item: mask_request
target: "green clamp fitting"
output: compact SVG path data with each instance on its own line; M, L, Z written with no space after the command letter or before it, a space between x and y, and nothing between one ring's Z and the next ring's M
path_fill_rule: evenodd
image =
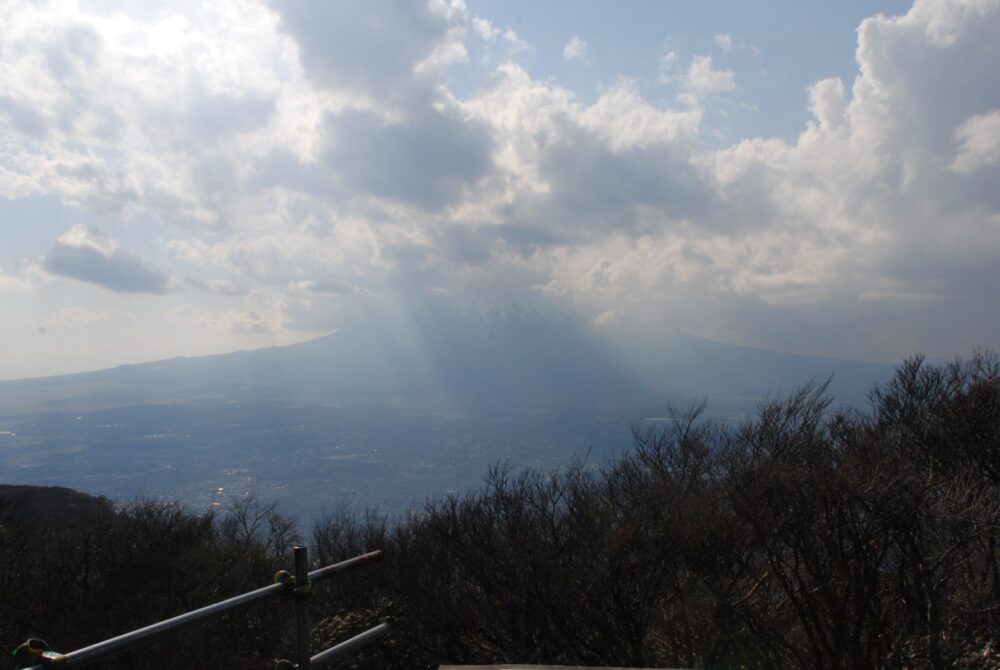
M274 581L283 585L297 595L303 596L311 594L311 583L307 578L303 584L298 584L295 576L285 570L280 570L275 574Z
M293 670L297 666L290 661L285 659L279 659L276 663L275 670Z

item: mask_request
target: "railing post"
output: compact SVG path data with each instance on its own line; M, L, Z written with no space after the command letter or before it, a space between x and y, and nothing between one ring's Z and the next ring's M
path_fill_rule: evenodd
M311 586L309 579L308 548L303 546L297 546L293 548L295 568L295 598L297 637L297 669L302 670L310 670L311 628L308 597L310 593Z

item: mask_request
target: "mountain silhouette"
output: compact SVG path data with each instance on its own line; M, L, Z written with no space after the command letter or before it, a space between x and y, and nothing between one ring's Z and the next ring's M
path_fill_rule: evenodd
M279 400L320 404L348 400L404 406L406 402L477 411L518 410L541 404L588 406L612 404L681 402L698 397L749 410L761 396L786 392L804 383L832 378L831 390L841 401L861 402L869 388L892 372L889 365L788 354L715 342L675 329L660 329L654 337L632 337L614 346L579 321L562 315L543 316L522 311L468 315L441 310L410 320L403 331L395 324L368 320L304 343L199 357L182 357L69 375L0 382L0 416L45 411L76 411L146 403L219 401L238 402Z

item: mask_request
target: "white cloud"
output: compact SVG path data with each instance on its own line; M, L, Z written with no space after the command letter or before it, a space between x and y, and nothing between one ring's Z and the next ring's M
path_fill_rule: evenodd
M716 69L712 56L696 55L691 58L686 69L680 68L680 55L675 51L668 51L659 58L657 82L663 84L678 84L680 88L677 99L688 106L697 107L706 95L736 90L735 74L729 69Z
M470 24L473 31L481 38L487 42L501 42L507 46L507 56L513 56L520 53L531 51L531 47L526 41L519 37L515 31L509 28L502 30L496 27L489 21L481 17L472 17Z
M218 3L194 16L184 16L169 7L145 17L120 12L90 13L71 5L54 12L47 4L6 3L0 10L0 41L7 47L0 63L0 89L17 104L1 108L0 113L21 121L0 125L0 136L6 135L4 169L17 174L18 191L56 194L66 201L125 216L141 210L174 221L214 225L225 223L218 206L235 195L232 187L241 163L276 145L306 154L311 122L337 102L305 85L292 42L277 31L274 14L254 4ZM33 119L22 119L22 109L32 109Z
M3 266L0 266L0 291L24 291L30 289L32 286L31 282L27 280L8 273L4 270Z
M492 126L498 141L495 152L498 175L483 186L497 189L489 208L477 212L476 217L497 223L498 228L489 232L520 253L541 246L557 244L584 244L588 239L622 228L630 229L649 225L647 217L677 218L712 206L712 199L693 166L688 140L697 132L701 114L696 110L654 106L642 98L633 82L621 81L588 106L577 103L569 93L533 79L520 67L507 65L492 90L465 105L474 118Z
M723 33L715 35L714 40L719 49L725 53L728 53L732 51L734 45L732 37L728 34Z
M192 302L185 314L223 350L222 332L278 337L336 326L345 302L405 290L485 307L542 300L571 308L603 327L670 322L707 335L765 346L840 355L895 356L915 342L932 353L951 353L969 338L986 345L1000 328L991 287L1000 281L999 204L991 168L998 163L998 10L984 2L917 2L905 16L870 18L859 27L856 80L825 79L808 88L811 120L793 141L750 137L715 151L698 144L704 118L738 82L708 56L667 52L660 61L660 81L676 85L675 103L652 99L635 80L613 80L592 103L506 59L463 97L448 87L447 69L478 66L463 60L478 49L513 52L521 39L454 4L413 4L401 13L393 2L347 6L298 0L271 10L240 2L199 6L190 17L171 6L147 14L47 12L42 4L0 9L0 44L11 45L0 62L0 195L47 193L125 226L147 226L150 239L164 239L172 275L191 274L190 291L154 299ZM89 228L79 226L60 238L41 261L51 271L118 290L164 291L173 288L166 269L159 269ZM29 279L25 270L0 276L0 287ZM935 323L968 320L960 337ZM587 57L569 42L566 58Z
M1000 165L1000 110L993 110L987 113L972 115L955 129L955 139L958 146L958 152L951 166L954 171L963 174L971 174L984 167Z
M848 107L848 103L842 81L838 77L819 81L809 88L810 109L816 117L822 127L826 129L837 128L846 122L846 114Z
M960 75L969 64L994 62L997 48L990 36L998 13L972 12L949 29L955 39L945 44L933 35L934 7L920 4L908 16L870 19L859 30L860 71L850 96L839 79L822 80L809 88L809 106L815 117L795 142L751 138L719 152L686 152L683 144L697 132L698 118L651 106L628 84L607 91L595 105L581 106L566 91L531 80L521 71L505 69L503 85L481 98L483 115L501 123L497 130L500 164L513 175L526 175L519 190L507 189L498 222L518 222L502 240L530 251L527 262L542 294L600 316L614 310L624 324L654 313L701 333L766 346L849 356L900 356L913 346L945 353L972 343L992 342L991 329L1000 326L987 287L1000 280L1000 240L995 225L1000 207L994 184L956 181L952 167L967 169L992 162L992 122L1000 83L994 71L981 66L973 79ZM677 67L680 57L671 51L661 62L662 76L700 94L734 89L735 77L704 56L695 57L684 71ZM935 315L957 312L974 294L982 297L973 326L978 335L959 338L935 321ZM650 177L666 197L650 199L639 174ZM691 170L680 184L650 168L670 164L674 176ZM673 119L658 133L647 125L652 119ZM613 266L617 274L612 285L598 272ZM524 226L538 220L537 232L527 235ZM573 236L560 232L571 221Z
M688 87L699 93L707 93L731 91L736 88L735 75L731 70L715 69L712 56L694 56L691 61L687 70L685 82Z
M676 69L679 59L679 54L675 51L669 51L660 56L658 67L659 71L657 81L660 83L672 83L678 79Z
M563 49L563 58L568 61L573 61L588 62L588 43L575 34L570 37Z
M491 22L481 17L472 17L470 24L474 31L484 40L494 40L502 35L502 31L493 26Z
M526 40L521 38L513 29L508 28L504 31L503 36L504 41L508 47L508 54L513 55L532 51L532 47Z
M697 134L702 114L699 109L677 109L655 107L641 96L634 82L622 80L600 96L594 104L582 110L579 119L581 125L597 134L611 148L616 151L673 142Z
M947 350L943 343L993 342L988 330L999 325L984 301L969 325L979 330L976 337L957 338L941 325L942 314L959 321L958 305L978 294L988 301L983 288L999 280L1000 236L991 222L1000 206L994 187L981 180L958 180L953 172L968 173L992 160L990 122L1000 81L995 70L984 65L1000 56L996 41L986 37L1000 28L1000 6L990 12L968 3L917 3L906 16L868 18L859 29L859 73L849 99L838 79L821 81L810 88L810 106L816 117L793 144L772 140L750 140L718 153L713 160L723 196L740 206L746 224L759 227L756 233L735 236L704 256L714 260L739 295L755 297L792 315L799 325L830 323L814 311L820 305L851 325L850 343L840 354L860 345L860 333L869 332L874 350L897 351L885 333L893 332L910 347L914 333L924 348ZM754 318L744 323L756 343L778 345L791 339ZM884 317L864 316L874 309L863 305L876 296ZM818 325L811 335L824 342ZM897 324L886 325L889 313ZM921 296L916 302L903 296Z

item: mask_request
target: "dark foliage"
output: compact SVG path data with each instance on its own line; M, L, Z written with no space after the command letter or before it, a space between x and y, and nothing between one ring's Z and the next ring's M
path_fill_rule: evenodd
M434 500L400 520L337 514L316 527L313 540L324 560L334 560L373 546L388 548L389 562L318 601L331 639L386 619L395 623L394 641L353 660L354 668L433 667L438 663L544 662L553 664L717 668L1000 668L996 652L1000 611L1000 361L986 354L940 368L916 358L905 363L890 382L872 392L868 412L833 412L824 384L812 384L784 399L763 402L754 417L735 427L700 419L702 406L681 413L667 430L635 430L634 449L600 469L581 461L552 474L493 468L480 491Z
M95 497L63 487L43 487L0 484L0 510L4 510L4 516L0 516L0 520L40 521L50 526L87 526L107 519L113 512L113 504L104 497Z

